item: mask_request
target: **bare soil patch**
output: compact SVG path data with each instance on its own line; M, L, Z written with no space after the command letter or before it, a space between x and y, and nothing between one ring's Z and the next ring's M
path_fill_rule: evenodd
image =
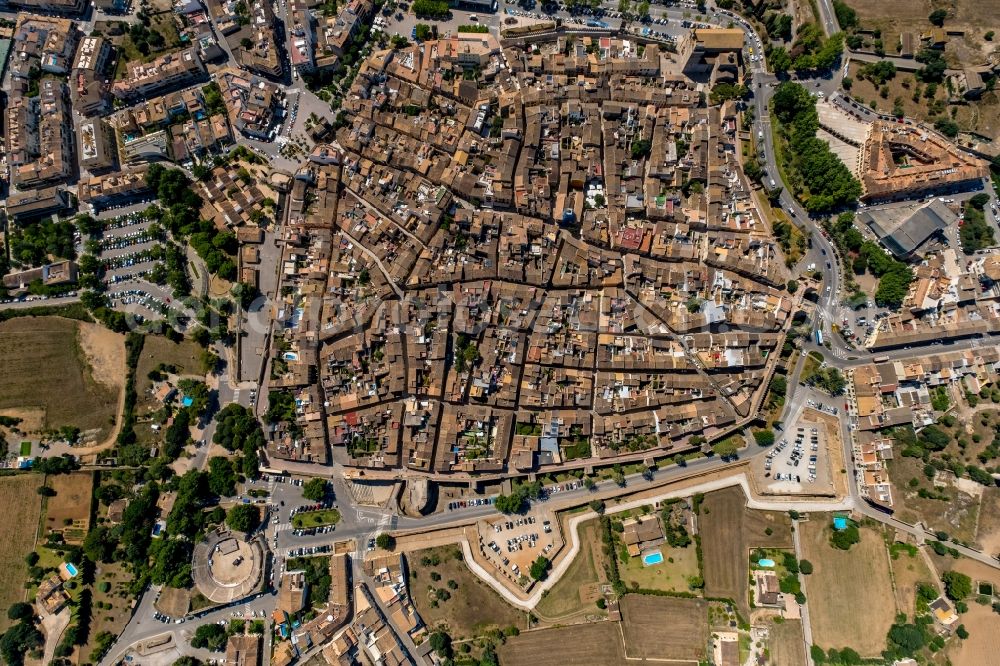
M47 532L60 532L68 544L81 544L88 531L93 487L93 474L88 471L48 477L48 485L56 492L55 496L47 499L44 528Z
M800 620L785 620L780 623L774 623L769 627L770 635L768 643L773 666L799 666L806 663L805 650L802 626Z
M507 640L497 653L503 666L565 666L569 664L576 666L624 666L629 663L625 658L619 624L610 622L588 624L526 632Z
M79 322L79 343L91 368L92 375L95 380L109 387L121 390L124 385L126 368L125 357L124 335L113 332L97 324Z
M704 600L640 595L632 594L622 598L621 605L626 652L630 659L680 660L699 661L706 659L706 647L708 640L708 603Z

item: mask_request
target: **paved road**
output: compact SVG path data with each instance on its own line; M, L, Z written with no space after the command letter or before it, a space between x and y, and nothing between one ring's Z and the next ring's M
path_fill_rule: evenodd
M817 0L817 5L819 12L819 17L820 23L824 31L827 36L834 34L840 30L835 11L830 0Z
M7 303L0 303L0 310L5 309L26 309L40 307L53 307L71 304L80 301L79 296L63 296L44 299L18 301L14 301Z

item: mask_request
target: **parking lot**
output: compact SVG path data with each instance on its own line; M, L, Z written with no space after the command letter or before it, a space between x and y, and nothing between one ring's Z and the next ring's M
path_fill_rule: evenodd
M513 580L529 575L531 564L540 556L550 557L559 544L558 530L554 528L554 520L549 512L538 511L522 516L506 516L490 522L479 523L480 540L483 546L483 551L495 566Z
M784 494L832 495L835 491L833 474L841 465L842 455L837 419L847 417L839 408L831 404L829 398L825 403L817 397L806 400L791 416L775 444L765 456L757 458L752 464L763 491Z
M104 227L100 240L88 241L90 248L96 250L104 272L103 279L108 288L107 297L112 308L129 313L140 321L145 320L167 319L180 329L186 328L178 322L184 319L193 320L195 313L190 308L175 300L168 286L155 284L148 277L162 260L162 233L151 228L152 222L143 215L144 205L131 207L123 214L115 216L105 215L101 217Z

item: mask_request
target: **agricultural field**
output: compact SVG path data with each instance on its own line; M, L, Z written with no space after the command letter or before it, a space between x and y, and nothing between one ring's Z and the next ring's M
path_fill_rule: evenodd
M101 335L91 330L92 325L58 317L23 317L0 323L0 414L26 418L26 424L34 420L42 430L54 430L64 426L74 426L81 430L85 438L100 441L112 431L117 416L121 387L124 381L124 354L122 336L105 331Z
M786 620L782 622L771 624L769 628L770 635L768 645L773 666L799 666L806 663L802 625L800 620Z
M52 532L60 532L68 544L81 545L89 527L93 489L93 474L89 472L79 472L77 473L52 476L48 478L47 485L55 491L55 495L47 499L44 526L45 534Z
M790 523L787 515L773 512L754 511L746 508L746 499L741 488L735 487L707 494L702 502L698 520L701 537L704 567L705 595L709 597L733 599L745 619L749 616L747 591L749 549L757 547L780 547L787 548L791 546Z
M579 536L581 540L581 549L562 577L558 581L540 601L535 610L537 615L547 621L562 620L569 616L579 615L583 609L590 614L596 614L598 610L595 604L596 599L601 596L600 584L606 581L599 523L596 519L580 524L579 529Z
M701 599L690 599L633 594L625 596L621 601L622 623L627 656L631 659L637 658L658 660L701 661L706 658L706 648L709 636L708 625L708 602Z
M0 631L5 631L11 624L7 617L6 610L12 603L23 600L25 592L23 585L28 576L25 556L33 550L41 512L41 498L36 492L43 478L34 474L0 477L0 504L11 518L0 521L0 587Z
M961 616L960 622L965 625L970 637L964 640L952 639L948 644L947 655L953 665L959 666L996 663L997 656L1000 652L1000 631L997 631L997 615L988 604L984 606L974 603L969 603L969 611Z
M806 578L805 592L808 598L814 643L826 648L851 647L865 657L878 656L885 647L886 636L895 616L895 600L890 578L889 559L881 532L871 528L860 528L861 541L848 551L836 549L829 543L830 519L829 514L813 514L808 522L798 524L803 557L814 565L814 573Z
M749 614L746 596L748 573L747 549L742 539L742 519L746 500L741 488L731 488L706 495L699 513L699 530L701 538L704 566L705 594L710 597L731 599L738 604L745 617Z
M626 661L618 623L602 622L527 632L509 639L498 650L499 661L505 666L564 666L568 664L575 666L625 666L631 662Z
M408 554L409 582L413 602L424 621L429 627L445 629L453 639L471 638L495 627L504 628L513 625L523 629L525 621L525 614L510 606L491 588L472 573L465 564L461 550L454 545L417 551ZM441 590L447 591L447 599L442 599ZM439 580L434 580L434 574L440 576ZM452 580L457 586L448 585Z
M984 552L994 555L1000 554L1000 488L988 487L983 490L983 494L981 499L980 518L976 536L976 542Z

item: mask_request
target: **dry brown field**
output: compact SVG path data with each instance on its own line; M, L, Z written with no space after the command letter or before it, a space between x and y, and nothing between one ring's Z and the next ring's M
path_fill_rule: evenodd
M954 638L948 642L947 655L953 666L978 666L988 664L995 664L1000 653L1000 633L997 629L997 616L989 605L984 606L974 603L969 603L969 611L961 616L961 622L969 633L969 638L965 640Z
M23 600L25 592L23 585L27 577L26 555L33 549L41 512L41 498L36 492L43 478L36 474L20 474L22 475L0 477L0 503L9 518L0 521L0 610L0 631L4 631L11 625L5 610L13 603Z
M633 662L626 661L618 622L601 622L526 632L507 640L497 653L503 666L624 666Z
M92 368L87 358L98 359L100 354L89 355L80 345L79 322L58 317L24 317L0 323L0 410L43 411L42 428L54 429L64 426L75 426L84 431L96 431L96 439L100 440L111 431L118 410L119 388L100 382L96 378L107 377L106 368Z
M737 603L744 617L748 617L748 604L746 596L748 573L748 552L742 540L742 520L746 499L741 489L737 487L707 494L702 503L698 517L704 565L705 594L709 597L730 599Z
M89 472L78 472L78 473L50 476L46 483L56 492L55 496L47 498L44 527L46 531L62 532L66 541L71 544L81 544L88 530L93 488L93 474Z
M504 628L513 625L523 630L525 622L525 614L506 603L495 591L471 572L464 562L461 550L453 545L411 552L406 556L410 573L410 588L413 601L420 615L430 628L443 627L455 639L474 637L493 627ZM447 589L450 595L447 600L438 600L437 606L432 606L433 590ZM422 564L425 558L436 558L437 564ZM447 583L453 580L459 586L453 590L448 590ZM436 582L431 579L431 572L436 572L442 577Z
M751 510L746 508L746 498L741 488L733 487L707 494L702 503L698 520L701 539L704 565L705 595L709 597L732 599L745 619L750 615L747 594L748 565L749 549L757 547L791 548L792 543L789 518L786 514Z
M805 591L809 601L810 616L814 642L824 648L852 647L864 657L878 656L884 648L887 633L894 620L896 608L890 577L889 558L881 533L871 528L861 528L861 542L852 546L849 551L838 550L829 544L830 516L826 514L812 514L811 520L799 525L803 558L810 560L815 572L807 577Z
M768 643L773 666L800 666L806 662L804 643L801 620L785 620L784 622L772 624L769 628L770 636Z
M632 594L624 597L621 602L626 653L629 659L700 661L705 659L709 635L708 626L708 602L701 599L690 599Z

